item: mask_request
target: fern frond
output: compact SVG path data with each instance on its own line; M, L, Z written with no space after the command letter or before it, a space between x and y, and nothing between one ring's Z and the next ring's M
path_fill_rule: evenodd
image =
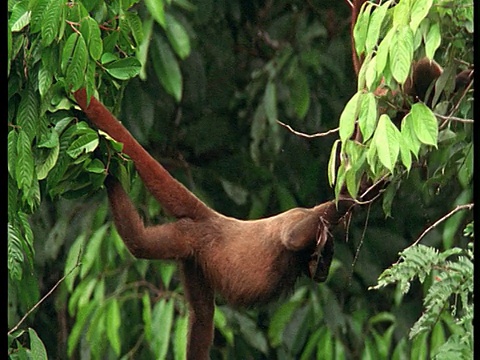
M417 277L422 284L428 274L429 275L432 269L451 255L460 253L463 249L454 248L439 254L438 250L432 247L419 244L408 248L401 252L399 262L383 272L378 279L378 284L368 288L371 289L378 289L386 286L390 284L398 283L403 294L409 291L411 281Z

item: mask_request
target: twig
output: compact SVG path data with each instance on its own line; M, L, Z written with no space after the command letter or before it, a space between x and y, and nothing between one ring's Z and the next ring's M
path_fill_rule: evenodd
M371 207L370 203L367 210L366 218L360 241L355 252L354 258L352 262L351 269L351 271L348 283L350 287L353 277L354 268L358 260L360 250L363 245L369 220Z
M276 120L279 124L287 128L288 130L297 135L300 136L307 138L311 138L320 137L326 136L339 131L339 127L329 130L328 131L323 133L307 134L300 132L296 131L289 125L284 123L279 120Z
M418 237L416 241L406 248L409 248L418 244L422 239L425 235L441 223L450 217L457 212L461 210L467 209L470 210L474 207L474 203L470 203L468 204L458 205L451 211L438 220L433 224L423 231L423 233Z
M451 111L450 112L448 117L447 115L447 120L444 121L440 126L440 128L443 128L452 114L456 113L462 101L472 86L473 84L473 80L471 80L466 87L463 92L457 103Z
M8 335L9 335L16 331L20 326L32 312L36 310L46 298L48 298L53 292L65 279L68 276L81 264L80 261L80 257L81 253L80 252L75 265L67 274L66 274L60 278L50 290L23 316L20 320L12 329L8 331Z
M472 123L475 121L472 119L467 119L451 116L446 116L435 113L434 114L438 119L442 120L451 121L455 121L465 123Z

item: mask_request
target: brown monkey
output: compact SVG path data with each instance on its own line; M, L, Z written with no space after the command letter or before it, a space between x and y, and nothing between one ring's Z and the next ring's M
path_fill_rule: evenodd
M245 221L225 216L211 209L172 176L137 142L123 125L93 96L87 105L87 92L83 89L74 93L75 98L83 111L94 125L107 133L117 141L123 143L123 152L129 155L145 185L166 211L179 220L175 222L157 226L145 227L134 206L120 184L111 177L107 178L106 184L111 209L117 229L131 253L136 257L148 259L174 259L181 263L185 293L190 306L187 358L197 360L208 359L209 349L213 336L214 291L218 291L229 304L244 306L265 303L272 300L292 288L296 279L302 274L310 274L316 280L325 280L333 251L333 240L329 235L329 228L341 219L356 202L349 198L324 203L312 208L295 208L274 216L258 220ZM317 256L325 246L326 252L325 257Z

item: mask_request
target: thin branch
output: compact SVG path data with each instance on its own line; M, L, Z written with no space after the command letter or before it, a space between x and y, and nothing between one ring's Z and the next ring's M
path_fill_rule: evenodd
M310 138L321 137L326 136L339 131L339 128L336 128L323 133L310 134L306 134L301 132L296 131L289 125L284 123L279 120L276 120L279 124L285 127L290 131L296 135L301 136L306 138Z
M465 123L472 123L475 121L472 119L467 119L451 116L446 116L435 113L434 114L438 119L448 121L455 121Z
M50 290L23 316L20 320L12 329L8 331L8 335L9 335L16 331L20 326L32 312L36 310L53 292L65 279L68 276L78 267L80 266L80 252L75 265L67 274L66 274L60 278Z
M453 215L457 212L466 209L470 210L474 207L474 203L470 203L468 204L458 205L451 211L438 220L433 224L426 229L424 231L417 239L417 240L408 247L409 248L418 244L423 238L426 234L432 230L441 223Z
M360 241L355 252L354 258L352 262L351 269L351 271L348 283L350 287L353 279L354 268L358 260L360 251L363 245L369 221L370 214L371 208L371 204L368 205L367 211L366 218Z
M450 119L450 115L455 114L459 107L462 101L473 85L473 80L471 80L466 87L462 93L462 94L457 103L451 111L450 110L449 116L446 117ZM440 128L444 128L443 127L447 122L449 120L445 120L440 126Z

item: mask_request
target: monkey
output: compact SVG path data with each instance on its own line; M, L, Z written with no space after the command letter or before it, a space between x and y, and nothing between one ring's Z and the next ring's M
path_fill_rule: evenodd
M105 181L110 207L117 230L129 251L137 258L148 259L171 259L180 263L185 296L189 305L189 334L187 344L187 359L192 360L209 359L209 350L213 340L213 320L215 293L219 293L230 305L246 307L270 302L292 289L297 278L303 274L311 276L315 281L325 281L333 254L333 241L330 231L357 203L346 195L337 201L332 200L310 208L294 208L270 217L254 220L241 220L221 214L209 207L177 180L141 146L125 127L118 121L104 105L93 96L88 99L84 88L73 93L75 100L89 120L98 128L123 145L122 152L129 156L145 186L167 213L176 218L175 222L146 227L129 197L119 182L110 174ZM326 254L322 258L323 248Z

